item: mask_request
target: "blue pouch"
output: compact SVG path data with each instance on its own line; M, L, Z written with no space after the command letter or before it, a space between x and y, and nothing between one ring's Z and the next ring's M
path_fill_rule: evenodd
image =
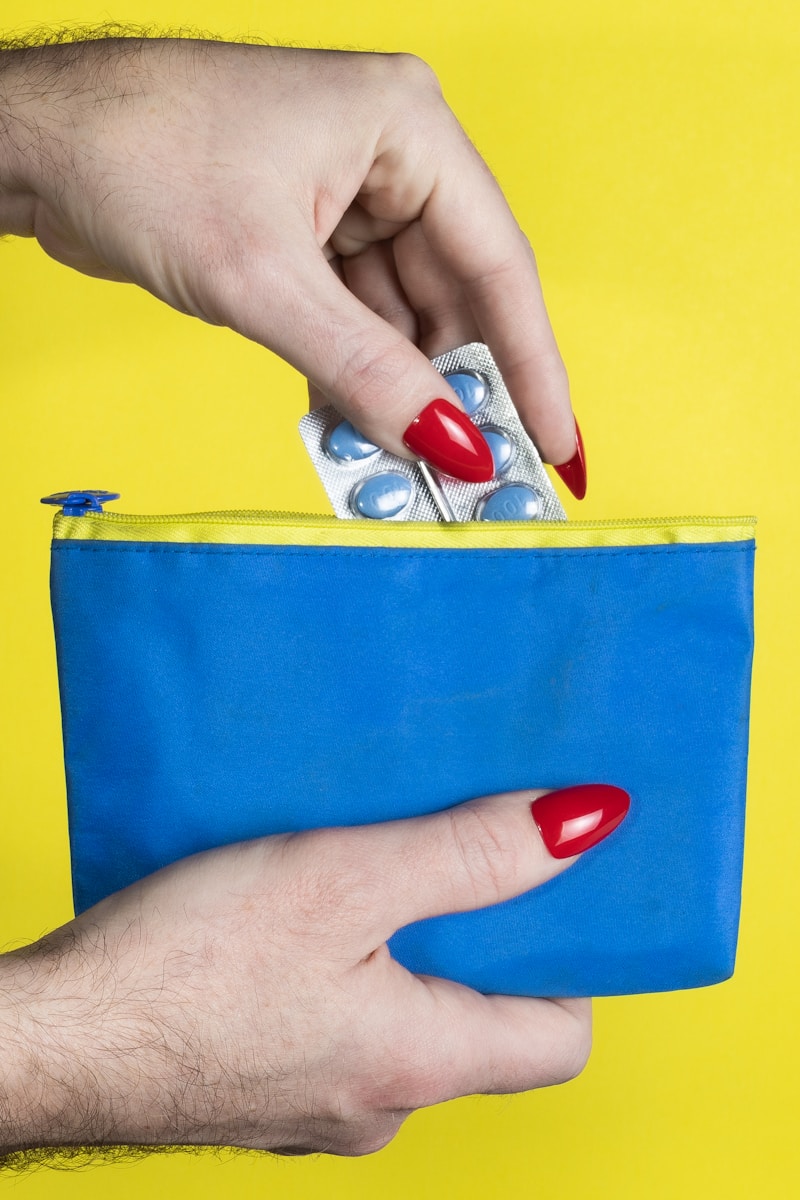
M693 987L722 981L733 971L740 901L752 635L753 526L747 519L528 524L376 523L246 512L143 518L88 512L55 517L51 580L62 707L75 904L77 911L184 855L234 841L309 827L366 823L445 809L475 796L515 789L606 781L631 793L631 813L619 830L562 876L515 900L476 912L429 919L398 931L391 943L394 955L412 970L453 978L485 992L554 996L628 993Z

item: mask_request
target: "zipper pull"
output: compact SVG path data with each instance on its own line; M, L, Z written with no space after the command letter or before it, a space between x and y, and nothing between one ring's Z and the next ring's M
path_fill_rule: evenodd
M103 490L74 490L66 492L52 494L41 499L41 503L62 507L62 515L83 517L86 513L103 513L103 504L120 498L120 494Z

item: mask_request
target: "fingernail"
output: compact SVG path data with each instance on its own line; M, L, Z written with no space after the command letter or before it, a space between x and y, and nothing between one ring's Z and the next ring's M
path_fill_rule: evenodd
M531 804L531 812L547 849L554 858L565 858L582 853L608 836L622 821L628 813L630 802L629 794L618 787L602 784L594 784L571 787L552 792L537 799Z
M554 465L554 469L576 498L580 500L584 498L587 490L587 477L585 453L582 436L576 420L575 424L576 434L576 451L571 459L561 465Z
M465 413L443 398L437 398L430 402L409 425L403 436L404 444L414 453L438 469L460 480L468 482L488 482L494 475L494 464L490 449L485 439Z

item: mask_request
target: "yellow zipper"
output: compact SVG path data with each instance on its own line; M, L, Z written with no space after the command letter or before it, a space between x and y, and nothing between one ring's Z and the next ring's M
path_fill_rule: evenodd
M498 522L451 524L436 522L413 522L349 520L318 514L266 511L227 510L173 515L130 515L108 512L69 517L56 513L53 534L56 541L88 541L243 544L428 549L520 549L733 542L752 540L755 530L755 517L691 517L560 522Z

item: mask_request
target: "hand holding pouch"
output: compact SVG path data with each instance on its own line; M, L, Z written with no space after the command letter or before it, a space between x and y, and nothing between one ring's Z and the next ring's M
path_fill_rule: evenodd
M445 809L475 796L514 789L605 782L631 793L631 813L617 832L565 874L533 892L487 910L422 921L395 934L392 953L411 970L450 977L486 992L558 996L626 993L691 987L718 982L732 973L739 915L752 636L753 528L746 519L450 526L237 513L135 518L107 513L55 517L51 580L62 704L75 901L78 911L178 857L237 840L309 827L366 823Z

